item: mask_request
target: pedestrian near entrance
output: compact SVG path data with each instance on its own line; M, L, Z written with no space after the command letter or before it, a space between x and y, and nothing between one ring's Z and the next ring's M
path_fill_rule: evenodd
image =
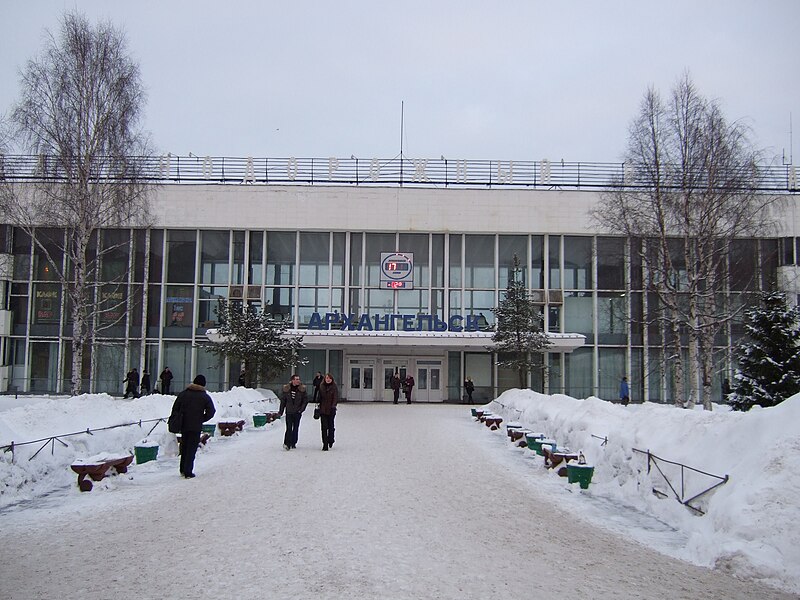
M129 394L135 398L139 397L138 391L139 383L139 376L137 368L132 368L126 375L125 380L124 378L123 382L127 383L125 392L123 398L127 399Z
M627 377L623 376L620 383L620 389L619 393L620 401L624 407L629 404L630 398L629 385L627 379Z
M398 404L399 397L401 388L403 387L403 382L398 372L396 370L391 379L390 384L393 391L393 403Z
M467 376L464 382L464 388L467 398L469 404L473 404L473 393L475 388L474 384L469 376Z
M140 390L142 395L150 394L151 388L151 384L149 371L145 368L142 373Z
M319 403L320 386L323 382L324 378L319 370L312 381L313 391L313 403Z
M286 417L285 422L286 430L284 438L284 449L288 450L296 448L298 437L299 426L302 415L307 406L308 402L306 386L302 384L299 375L295 374L291 378L290 383L283 386L280 401L280 406L278 415L279 419L285 412Z
M327 373L319 387L319 408L321 427L322 441L323 445L322 450L327 451L333 446L335 429L334 422L337 410L338 398L338 388L332 375Z
M181 442L180 474L186 478L194 478L194 463L201 436L202 424L212 418L215 413L215 407L205 388L206 382L204 375L198 374L187 388L178 394L172 408L172 415L176 415L180 422Z
M173 378L173 375L169 367L165 367L161 373L159 378L161 382L161 393L166 395L170 393L170 385Z
M413 376L409 374L406 378L404 384L404 393L408 404L412 404L412 394L415 383Z

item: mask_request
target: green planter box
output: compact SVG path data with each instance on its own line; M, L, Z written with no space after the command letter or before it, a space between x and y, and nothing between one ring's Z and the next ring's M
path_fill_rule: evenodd
M253 417L254 427L261 427L267 424L267 414L254 414Z
M541 450L541 441L544 437L544 434L534 433L530 432L524 435L529 449L535 451Z
M160 447L156 446L134 446L134 452L137 465L138 464L142 464L147 462L157 460L158 448Z
M202 427L202 431L203 433L207 433L211 436L214 436L216 429L216 424L212 423L210 424L203 424Z
M582 490L588 488L592 478L594 470L594 466L583 464L579 464L567 463L567 474L569 483L579 483Z

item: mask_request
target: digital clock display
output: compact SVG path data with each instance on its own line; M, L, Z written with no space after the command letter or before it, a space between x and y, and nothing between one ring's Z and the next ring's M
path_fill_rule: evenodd
M380 281L382 289L392 289L396 290L405 289L414 289L413 280L414 270L413 253L395 252L386 252L381 254L380 271Z

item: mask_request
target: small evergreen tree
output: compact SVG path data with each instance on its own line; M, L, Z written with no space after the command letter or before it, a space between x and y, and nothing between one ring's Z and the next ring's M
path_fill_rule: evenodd
M490 350L496 354L498 366L516 369L519 375L519 386L522 390L527 387L527 374L535 368L542 367L541 357L546 349L552 345L543 329L543 316L539 307L535 304L521 277L521 268L518 256L514 255L512 272L505 292L505 296L500 302L498 307L491 309L496 318L496 330L492 338L495 345Z
M239 302L230 303L221 299L216 310L220 323L218 331L221 340L210 346L211 351L220 356L227 356L231 361L244 363L248 387L252 382L265 381L303 362L297 355L298 351L303 348L302 337L290 337L284 335L289 326L287 321L273 319L270 315L249 306L245 310Z
M755 405L766 407L775 406L800 391L800 311L797 307L789 308L783 293L771 292L762 294L761 306L745 311L745 330L748 338L738 345L739 367L735 375L736 385L729 402L735 410L748 410Z

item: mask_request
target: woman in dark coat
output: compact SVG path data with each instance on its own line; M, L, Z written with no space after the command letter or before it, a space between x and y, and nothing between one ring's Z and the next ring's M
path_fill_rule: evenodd
M338 388L331 373L327 373L319 387L319 397L320 403L319 407L323 447L322 451L327 451L334 445L334 423L339 395Z

